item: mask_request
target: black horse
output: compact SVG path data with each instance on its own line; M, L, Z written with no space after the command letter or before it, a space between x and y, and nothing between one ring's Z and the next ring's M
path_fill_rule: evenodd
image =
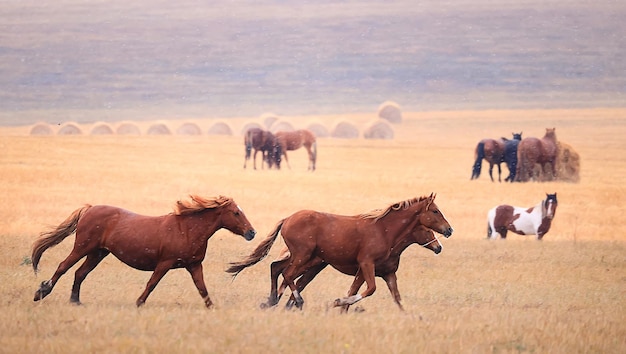
M517 164L517 152L518 146L522 138L522 132L518 133L512 133L514 139L510 140L503 137L502 140L504 141L505 147L503 158L503 162L505 162L509 171L509 176L505 178L505 182L512 182L515 180Z

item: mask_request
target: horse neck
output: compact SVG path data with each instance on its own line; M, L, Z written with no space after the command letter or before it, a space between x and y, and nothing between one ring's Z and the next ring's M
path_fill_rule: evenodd
M206 242L214 233L222 227L216 209L205 209L205 210L190 214L181 216L181 224L183 224L188 237Z
M419 219L415 214L414 207L402 210L395 210L390 212L382 218L380 219L378 223L383 230L384 234L387 235L388 241L392 244L394 248L403 246L403 250L411 244L414 243L409 238L413 229L418 226ZM404 222L408 217L412 221L408 223Z

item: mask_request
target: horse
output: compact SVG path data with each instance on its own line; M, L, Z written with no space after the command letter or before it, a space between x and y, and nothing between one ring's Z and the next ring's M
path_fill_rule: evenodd
M503 158L503 162L505 162L509 171L509 176L505 177L505 182L514 182L516 174L517 166L517 154L518 146L522 138L522 132L518 133L512 133L513 139L502 138L505 146Z
M278 142L275 135L268 131L257 128L252 128L245 132L244 139L245 151L244 170L246 167L247 162L250 158L252 149L254 149L253 164L255 170L256 168L256 156L258 151L262 151L262 161L267 163L270 169L275 165L277 169L280 169L282 151L282 147Z
M114 206L102 205L93 206L88 204L76 210L63 222L52 230L42 233L40 238L33 244L32 257L32 265L36 274L41 257L47 249L56 245L75 232L76 234L73 250L59 265L51 279L42 282L39 289L35 292L34 301L38 301L49 295L60 277L81 259L86 256L86 261L77 269L71 292L70 302L80 304L80 288L87 275L110 253L132 268L145 271L153 271L145 289L136 301L138 307L144 304L147 298L162 278L170 269L185 268L190 274L195 285L207 307L211 307L212 303L204 282L202 262L205 257L208 239L219 229L224 228L251 241L256 233L240 207L229 197L204 198L196 195L190 195L190 200L180 200L175 204L173 213L161 216L143 216Z
M304 302L295 283L296 278L305 273L321 260L339 269L351 265L356 265L357 269L352 288L358 289L364 281L368 287L360 294L353 295L335 300L334 306L351 305L373 294L376 289L375 278L376 266L389 258L394 248L406 234L420 225L438 232L449 238L452 234L453 229L434 202L436 195L432 194L428 197L415 198L393 204L387 208L353 216L346 216L307 210L301 210L284 219L280 220L275 227L250 255L241 261L232 263L226 271L236 276L244 269L257 263L267 256L279 233L291 253L286 267L280 271L294 298L296 308L302 309ZM267 306L272 306L278 303L277 284L272 280L272 287Z
M488 221L487 238L495 239L498 233L505 240L508 231L523 235L536 235L537 240L542 240L543 237L549 230L558 205L557 194L546 194L546 199L541 201L533 207L528 208L505 205L500 205L489 210L487 215Z
M498 166L498 178L501 183L501 163L506 162L510 172L508 177L504 181L508 181L512 174L514 174L515 169L511 170L512 165L516 164L516 156L513 161L510 152L507 155L507 141L510 149L513 149L513 143L517 149L517 144L505 138L501 138L499 139L482 139L477 145L475 149L475 160L472 172L471 180L476 179L480 176L483 158L489 163L489 172L492 183L494 180L492 173L494 164ZM512 133L513 137L512 141L521 140L521 133Z
M539 177L535 173L534 169L536 164L540 164L542 172L548 180L556 179L556 173L555 164L557 159L558 149L557 140L555 132L555 128L546 128L546 133L542 139L531 137L523 139L519 144L517 154L518 158L518 162L516 174L516 181L525 182L531 179L535 179ZM552 170L548 175L547 165L551 165Z
M420 225L399 239L392 248L388 258L375 264L375 276L383 278L395 302L402 312L404 309L401 302L401 297L397 285L397 278L396 273L399 267L400 257L404 250L413 244L417 244L432 251L436 254L440 254L443 248L433 231ZM304 274L297 279L296 286L300 294L304 289L328 264L317 257L315 264L310 264L310 266ZM272 282L277 284L278 277L281 273L289 264L290 253L288 248L284 247L280 254L278 259L271 263L271 278ZM333 265L334 268L347 275L357 276L359 267L357 263L352 264L340 265ZM352 296L356 294L364 282L364 278L360 277L351 287L347 296ZM284 280L278 290L277 298L279 301L288 285ZM290 310L295 304L295 299L292 294L285 307ZM342 306L342 312L348 312L349 305ZM269 304L263 303L261 308L267 308Z
M316 139L315 135L310 130L302 129L303 130L289 131L280 131L275 133L277 139L282 149L282 153L289 168L291 168L288 161L287 152L288 151L296 150L303 146L306 148L309 159L308 170L315 171L316 167L317 150Z

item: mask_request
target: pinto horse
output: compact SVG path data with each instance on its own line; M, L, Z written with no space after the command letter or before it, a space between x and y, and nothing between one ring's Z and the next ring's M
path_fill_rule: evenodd
M414 229L421 226L437 231L447 237L452 235L453 229L434 202L435 194L427 197L416 198L393 204L387 208L353 216L338 215L308 210L301 210L280 221L266 239L262 241L252 253L242 261L232 263L227 271L235 276L244 269L257 263L266 257L280 232L290 254L286 266L280 272L292 293L296 307L302 308L304 302L295 283L296 279L321 262L329 264L338 269L352 267L356 267L355 276L352 287L358 290L362 283L366 282L367 288L362 293L335 300L334 306L351 305L373 294L376 289L375 278L377 265L383 264L391 255L395 246ZM272 306L278 303L277 283L272 279L272 287L267 306Z
M109 253L113 253L119 260L136 269L153 272L144 291L137 300L136 305L141 306L165 274L172 268L185 268L190 274L207 307L211 307L212 303L204 283L202 262L205 257L208 239L219 229L224 228L249 240L253 239L256 233L239 206L230 197L204 198L192 194L189 200L178 201L174 208L174 213L157 217L139 215L116 207L103 205L95 206L87 205L74 211L66 220L53 230L44 233L33 245L32 264L36 273L42 255L49 248L56 245L75 232L76 238L73 249L66 259L60 263L52 278L42 282L40 288L35 292L34 301L39 301L49 294L61 276L86 255L86 260L76 271L70 298L71 302L80 304L80 287L86 277Z
M535 175L535 165L540 164L543 174L547 180L553 180L556 176L555 164L557 160L558 150L557 140L555 132L555 128L546 128L546 133L542 139L531 137L523 139L519 144L517 153L518 161L516 175L516 181L524 182L540 177ZM549 164L552 170L549 174L547 167Z
M406 237L401 237L392 248L388 258L382 261L377 262L375 266L375 276L383 278L386 283L388 288L400 310L404 310L401 301L401 297L397 285L397 278L396 273L399 267L400 257L404 250L415 243L434 252L436 254L440 254L443 248L433 231L420 225L404 235ZM313 262L305 273L297 280L296 285L299 293L302 293L303 289L329 264L324 262L320 259L316 259L318 262ZM289 249L284 247L278 259L271 263L271 278L272 282L277 284L278 278L282 271L288 266L290 255ZM333 265L334 268L347 275L357 276L359 268L358 263L353 264L337 265ZM356 295L364 281L364 277L360 277L351 287L348 293L348 296ZM282 296L288 284L284 280L278 290L278 301ZM295 297L292 295L286 305L288 309L295 305ZM344 305L342 311L347 312L350 305ZM265 309L269 305L264 303L260 306Z
M271 169L274 164L278 170L280 168L282 148L278 142L275 135L268 131L263 130L259 128L250 128L245 134L244 139L245 151L244 170L246 167L247 161L250 159L252 150L254 148L253 165L256 170L256 156L258 151L261 151L263 160L262 165L266 162Z
M500 205L489 210L487 215L488 221L487 237L492 239L496 238L498 233L504 239L509 231L522 235L535 235L539 241L549 230L558 205L557 194L546 194L547 198L533 207L528 208L505 205Z
M489 174L493 183L494 179L492 174L494 165L497 165L498 169L498 178L501 183L501 163L505 161L510 172L508 177L504 180L506 181L510 180L511 175L515 176L515 167L517 160L517 155L513 156L510 151L517 148L517 144L521 138L522 133L512 133L513 137L513 140L509 140L505 138L495 139L484 139L479 142L475 149L475 160L472 172L471 180L476 179L480 176L482 165L482 159L486 160L489 164Z
M303 146L307 149L309 159L308 170L314 171L316 167L317 150L316 145L316 137L310 130L302 129L304 130L289 131L280 131L275 134L279 144L280 144L286 162L289 168L290 168L287 155L287 151L296 150Z

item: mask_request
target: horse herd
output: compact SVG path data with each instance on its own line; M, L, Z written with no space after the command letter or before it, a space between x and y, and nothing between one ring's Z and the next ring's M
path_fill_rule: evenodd
M286 246L270 267L270 295L263 308L276 305L288 286L292 294L286 306L302 308L304 303L301 292L328 265L345 274L355 276L346 297L336 299L333 304L344 312L353 304L373 294L376 289L375 277L383 278L397 305L402 309L396 274L403 251L412 244L417 244L437 254L443 250L436 233L450 238L454 230L435 203L436 194L432 194L399 202L384 208L352 216L339 215L308 210L301 210L279 221L266 238L243 260L231 263L226 271L234 277L246 268L258 263L267 256L278 235L282 236ZM80 260L86 258L76 271L70 297L71 303L80 304L81 285L89 273L110 253L132 268L152 272L145 289L136 301L137 307L142 305L169 269L182 268L187 269L207 308L213 305L205 285L202 266L209 238L218 230L224 228L251 241L257 233L240 207L229 197L206 198L190 194L190 199L177 201L173 213L160 216L144 216L117 207L102 205L97 206L87 205L77 209L58 226L42 234L34 243L31 256L33 269L37 273L40 260L44 252L75 232L76 236L72 252L59 264L51 279L42 281L34 296L34 301L39 301L51 293L59 278ZM495 238L497 233L504 239L508 230L520 234L536 234L539 241L549 229L556 210L557 201L555 192L534 207L526 208L501 205L488 212L488 237ZM362 293L357 294L364 283L367 287ZM283 280L279 288L278 282L281 275Z
M502 138L498 139L482 139L475 148L475 161L473 167L471 179L477 179L480 175L483 158L489 163L489 174L493 182L494 180L492 173L494 164L498 166L498 180L501 181L501 169L500 164L504 162L509 170L509 175L504 180L511 182L515 181L522 182L540 179L552 180L558 177L556 168L558 149L555 128L546 128L546 133L542 139L531 137L522 139L522 133L513 133L513 139ZM536 165L539 165L541 169L537 172Z
M256 157L259 150L262 154L262 169L266 162L269 168L273 167L280 169L282 156L290 169L287 152L288 151L296 150L303 146L307 150L309 159L308 170L314 171L316 167L317 151L316 137L311 131L305 129L293 131L279 131L274 134L271 131L263 130L259 128L252 128L247 130L244 136L245 153L244 168L246 168L247 162L250 158L254 148L253 161L253 168L256 169Z

